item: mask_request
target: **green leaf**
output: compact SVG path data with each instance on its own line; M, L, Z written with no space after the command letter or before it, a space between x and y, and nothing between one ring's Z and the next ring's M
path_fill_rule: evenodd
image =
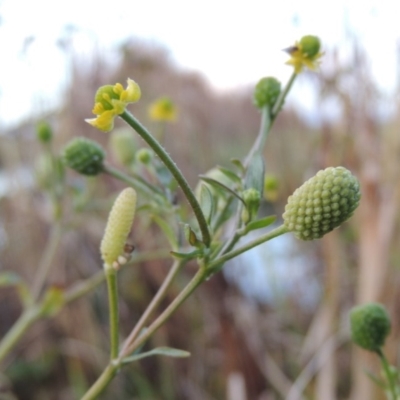
M276 221L277 217L275 216L270 216L254 221L250 222L246 227L246 231L248 232L259 229L267 227Z
M234 164L243 174L246 170L244 166L240 160L238 159L234 159L234 158L230 160L232 164Z
M175 251L171 251L170 254L174 257L178 258L179 259L192 259L202 254L202 251L197 249L193 251L188 253L179 252Z
M186 239L191 246L193 246L197 247L201 245L201 242L197 237L195 233L192 229L189 224L183 224L184 230L184 234Z
M173 250L177 250L179 247L177 237L171 225L166 221L160 217L156 215L152 215L152 219L157 223L162 230L171 246Z
M245 189L254 188L259 191L261 195L263 194L264 180L265 170L264 161L260 153L255 154L250 162L246 176L245 183Z
M123 364L128 364L135 361L152 356L156 355L160 355L177 358L185 358L190 356L190 352L178 349L167 347L160 347L154 349L150 351L139 354L124 358L122 361Z
M200 200L199 198L201 208L206 219L208 223L210 223L215 207L214 200L213 196L211 192L205 184L201 184L200 191Z
M217 166L218 170L219 170L227 177L232 181L236 183L241 185L242 181L241 179L236 173L229 169L221 166Z
M220 190L222 189L232 195L239 199L244 205L245 203L241 196L240 196L235 192L231 189L220 182L206 176L202 175L199 175L200 179L214 187L218 190Z

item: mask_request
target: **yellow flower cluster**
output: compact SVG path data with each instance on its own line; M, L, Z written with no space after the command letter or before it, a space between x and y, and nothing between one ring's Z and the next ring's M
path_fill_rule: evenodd
M114 126L114 120L116 116L122 114L129 103L137 102L141 96L141 92L140 88L136 82L128 78L126 90L120 83L113 85L106 85L99 88L96 93L95 98L95 104L92 112L98 117L91 119L86 119L85 121L103 132L107 132L112 130Z
M168 121L172 122L176 120L178 112L177 108L173 102L169 97L161 97L151 104L149 108L149 117L156 121Z
M284 50L292 57L285 63L293 66L296 74L298 74L303 71L303 68L306 67L312 70L316 70L319 66L321 58L323 54L320 50L321 43L318 37L310 35L302 37L300 41L295 43L295 45Z

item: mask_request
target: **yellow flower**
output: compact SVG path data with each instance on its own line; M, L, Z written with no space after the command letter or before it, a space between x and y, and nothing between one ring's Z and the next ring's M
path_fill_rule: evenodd
M175 121L177 117L178 112L177 108L173 102L169 97L163 96L165 97L161 97L151 104L149 108L149 117L156 121Z
M128 78L126 90L120 83L113 85L106 85L99 88L96 93L95 98L95 104L92 112L98 117L91 119L84 120L101 131L107 132L113 129L115 117L123 113L127 105L138 101L141 96L141 92L140 88L136 82Z
M321 46L319 38L315 36L308 35L302 37L300 41L295 43L295 45L284 50L290 54L291 58L285 63L288 65L292 65L294 68L296 74L300 74L305 66L311 70L316 70L319 66L321 58L323 54L320 50L320 46Z

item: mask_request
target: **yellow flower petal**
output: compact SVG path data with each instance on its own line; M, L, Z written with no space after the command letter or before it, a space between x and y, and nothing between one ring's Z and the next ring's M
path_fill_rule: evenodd
M114 119L116 115L114 110L108 110L106 111L105 111L100 115L96 118L92 119L86 119L85 121L91 125L104 132L108 132L112 130L114 126Z

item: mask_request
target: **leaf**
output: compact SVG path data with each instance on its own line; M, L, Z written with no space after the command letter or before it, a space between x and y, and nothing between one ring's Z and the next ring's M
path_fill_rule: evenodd
M246 176L245 183L245 189L254 188L262 195L263 194L264 180L265 170L264 161L260 153L256 153L250 162Z
M199 198L200 196L200 205L204 215L208 223L210 223L215 207L214 200L213 196L211 192L205 184L201 184Z
M221 166L217 166L218 170L219 170L232 181L238 184L241 184L242 182L241 178L234 172L231 170L227 168Z
M192 259L202 254L202 251L196 249L196 250L193 251L188 253L184 253L175 251L171 251L170 254L174 257L178 258L179 259Z
M135 355L128 357L122 360L122 364L127 364L138 360L141 359L156 355L160 355L177 358L185 358L191 356L190 352L178 349L167 347L160 347L154 349L150 351Z
M277 217L273 215L254 221L250 222L246 227L246 231L248 232L259 229L267 227L276 221Z
M179 247L177 238L175 233L171 225L166 221L160 217L156 215L152 215L152 219L159 225L171 246L173 250L177 250Z
M199 175L200 179L204 181L214 187L218 189L216 190L220 190L222 189L232 195L239 199L244 205L245 203L241 196L240 196L235 192L220 182L206 176L202 175Z
M184 234L186 239L191 246L194 246L198 247L201 243L201 241L199 241L195 233L192 229L189 224L183 224L184 230Z
M233 164L243 173L244 173L246 169L245 168L241 161L238 159L234 159L234 158L230 160L232 164Z

